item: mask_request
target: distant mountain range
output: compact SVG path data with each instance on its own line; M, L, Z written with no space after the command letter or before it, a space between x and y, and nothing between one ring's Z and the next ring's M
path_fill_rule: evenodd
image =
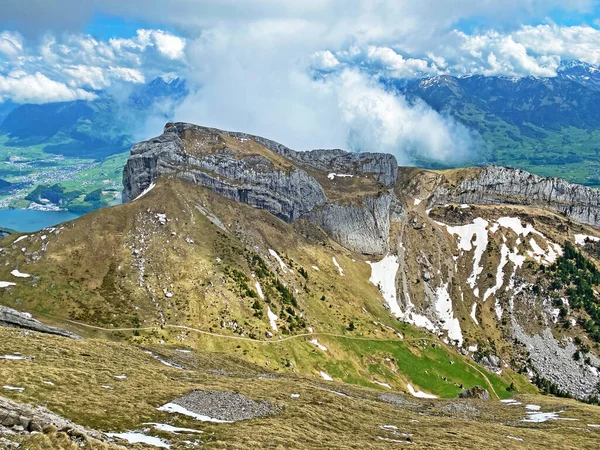
M560 177L569 181L596 187L600 186L600 69L576 60L562 64L553 78L481 76L440 76L415 79L380 79L387 88L403 94L412 102L422 100L437 111L455 118L480 135L479 151L461 164L468 165L494 164L520 168L542 176ZM12 184L0 193L0 207L26 207L31 204L24 199L41 183L54 192L56 182L66 186L65 192L82 194L71 202L61 202L60 207L88 210L104 205L113 195L91 205L83 201L86 195L96 191L117 193L120 189L121 171L130 146L147 132L143 128L151 114L166 122L173 119L175 107L187 96L188 90L185 80L177 77L163 76L136 87L124 98L117 98L109 92L97 92L99 99L37 105L17 105L7 102L0 104L0 160L10 163L0 167L0 178ZM452 168L414 153L413 164L429 168Z
M474 159L471 164L492 163L522 168L544 176L557 176L586 185L600 186L600 69L578 61L560 65L557 76L552 78L539 78L531 77L519 78L475 76L461 77L441 76L412 80L385 80L386 84L399 90L413 100L420 98L436 110L449 113L470 128L479 132L487 146L480 160ZM431 166L431 162L420 161Z

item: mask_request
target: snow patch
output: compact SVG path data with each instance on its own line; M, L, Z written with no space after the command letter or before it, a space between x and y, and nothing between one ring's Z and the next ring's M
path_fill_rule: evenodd
M421 391L416 391L410 383L408 383L407 386L408 389L410 394L415 397L427 399L433 399L438 397L432 394L428 394Z
M371 267L371 276L369 280L371 283L378 287L381 293L389 307L392 314L397 317L402 317L403 315L397 300L396 284L395 283L397 272L399 268L398 257L394 255L387 255L380 261L376 263L367 262Z
M270 324L271 327L273 331L277 332L278 330L277 324L276 322L278 318L278 317L275 313L274 314L270 308L270 306L268 306L267 313Z
M417 199L415 197L414 202L414 206L418 206L421 202L423 200Z
M313 265L312 267L315 271L319 271L320 270L319 267Z
M13 243L15 243L15 244L28 237L30 236L28 235L23 235L16 239Z
M323 351L327 351L328 349L326 347L319 343L317 339L313 339L309 342L311 343L321 350Z
M574 236L575 242L577 245L584 246L586 243L586 239L592 241L596 242L600 241L600 238L594 236L582 234L575 234ZM19 240L15 241L16 242Z
M168 403L156 409L160 411L179 414L191 417L197 420L206 422L225 423L232 423L232 422L211 417L193 412L177 404L173 403Z
M163 448L170 448L170 445L161 439L156 437L151 436L138 432L125 432L121 433L106 433L108 436L122 439L132 444L142 443L156 447Z
M288 269L286 265L280 257L278 253L274 250L272 249L268 249L269 253L276 259L280 266L283 272L286 273Z
M327 381L333 381L333 378L325 372L324 371L320 371L320 374L323 379Z
M440 225L445 226L450 234L458 236L458 249L469 252L474 246L473 266L473 270L467 281L476 296L479 294L476 284L477 279L484 269L480 264L482 256L488 244L488 230L487 232L488 221L482 218L475 218L472 224L457 226L451 226L439 223Z
M11 286L16 286L16 283L3 281L0 281L0 288L5 288Z
M29 278L32 276L29 274L23 273L16 269L15 268L12 272L11 270L11 275L18 278Z
M156 185L153 181L142 193L141 193L133 200L135 201L141 198L151 191Z
M447 331L448 337L451 341L457 341L458 346L462 346L463 338L459 320L454 317L452 301L448 289L448 283L440 285L436 290L436 295L435 308L438 318L442 324L442 329Z
M335 257L332 257L332 260L334 264L337 268L340 274L340 276L344 276L344 273L342 268L337 261Z

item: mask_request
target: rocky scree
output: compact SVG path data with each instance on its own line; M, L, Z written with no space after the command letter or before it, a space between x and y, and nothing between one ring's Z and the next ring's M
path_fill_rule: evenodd
M238 393L219 391L205 391L197 390L171 402L183 407L192 412L220 420L232 422L251 419L278 413L275 406L266 401L261 401L257 402Z

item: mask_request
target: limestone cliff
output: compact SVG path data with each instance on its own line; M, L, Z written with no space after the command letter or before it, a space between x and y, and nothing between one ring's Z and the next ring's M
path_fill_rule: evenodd
M193 184L200 185L231 199L266 210L289 223L303 217L320 226L337 241L349 249L363 253L383 253L388 246L391 206L398 206L393 193L387 192L395 183L397 175L397 162L391 154L353 153L337 150L316 150L308 152L297 152L268 139L242 133L230 132L183 123L167 124L162 135L134 146L124 170L123 183L123 201L133 201L160 176L175 176ZM347 199L336 198L336 192L340 192L338 180L353 178L363 187L368 185L368 189Z

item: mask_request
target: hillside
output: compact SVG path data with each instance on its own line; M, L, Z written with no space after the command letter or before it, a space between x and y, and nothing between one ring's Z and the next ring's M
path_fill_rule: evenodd
M497 167L433 171L399 167L390 155L321 150L299 153L273 141L250 135L179 123L166 125L164 135L134 146L124 170L124 204L96 211L59 227L25 235L11 235L0 241L0 303L85 337L81 341L2 328L7 353L30 359L8 358L0 371L3 384L24 390L6 390L3 395L17 401L42 404L85 427L106 431L142 430L179 448L190 448L181 435L151 430L147 422L170 422L172 426L203 428L197 440L209 448L276 447L383 448L397 441L430 448L480 448L483 442L492 447L534 448L555 445L589 448L598 437L599 410L572 399L539 396L542 390L594 403L599 378L597 285L598 195L597 190ZM276 414L234 423L199 422L155 410L192 389L239 392L255 400L266 400ZM477 384L488 390L491 400L458 400L458 393ZM580 420L575 430L569 420L530 420L536 408L560 418ZM59 370L63 355L70 355L70 369ZM34 349L32 338L44 345ZM44 439L60 439L49 432Z

